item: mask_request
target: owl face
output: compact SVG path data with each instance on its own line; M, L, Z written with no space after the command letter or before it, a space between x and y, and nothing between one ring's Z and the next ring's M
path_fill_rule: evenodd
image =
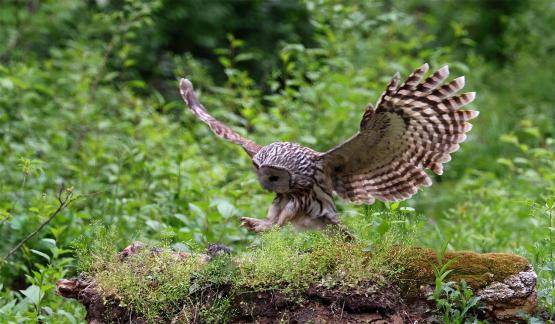
M291 191L291 178L290 173L286 170L280 169L275 167L267 166L263 166L256 169L256 171L259 181L263 188L269 191L280 193L286 193Z
M313 182L312 177L314 173L314 161L315 153L310 149L294 143L277 142L264 147L253 157L253 161L259 181L264 189L278 193L286 193L298 190L307 189L311 189Z

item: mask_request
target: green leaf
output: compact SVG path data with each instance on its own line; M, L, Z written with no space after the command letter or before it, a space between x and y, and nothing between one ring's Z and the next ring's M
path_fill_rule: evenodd
M207 219L206 218L206 215L204 211L199 207L196 205L192 203L189 203L189 208L191 212L192 212L194 216L203 220Z
M174 217L181 221L182 223L186 225L189 224L189 220L186 215L178 213L174 214Z
M383 220L377 228L377 232L381 235L385 234L390 228L390 225L388 221L387 220Z
M46 254L40 251L32 249L30 249L31 252L44 258L49 262L50 262L50 256L49 256Z
M251 60L253 60L255 58L254 54L250 53L241 53L235 57L235 61L238 62L246 61Z
M56 240L49 238L45 238L41 239L41 241L46 243L54 247L56 247L57 243L56 245Z
M30 285L27 289L19 291L30 301L30 302L36 306L38 306L45 294L41 292L40 287L39 287L35 285Z
M70 322L70 323L75 324L77 323L75 316L68 312L62 309L60 309L56 311L56 313L62 315L67 318Z
M237 215L237 210L234 205L229 202L228 200L224 199L214 199L211 203L211 205L216 205L217 208L219 213L222 217L227 218Z

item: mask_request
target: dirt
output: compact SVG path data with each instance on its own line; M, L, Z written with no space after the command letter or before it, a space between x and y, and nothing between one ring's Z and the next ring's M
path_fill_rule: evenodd
M303 296L298 296L299 300L295 302L280 293L271 292L251 294L250 298L242 298L245 306L241 309L244 314L234 319L234 323L305 323L309 322L320 323L404 323L424 320L421 314L411 313L408 307L400 294L400 290L396 286L368 283L363 286L351 289L316 287L310 287Z

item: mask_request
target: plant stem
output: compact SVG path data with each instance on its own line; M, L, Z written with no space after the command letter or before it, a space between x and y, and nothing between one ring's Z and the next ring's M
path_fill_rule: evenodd
M551 263L549 266L551 270L551 285L553 290L555 290L555 279L554 258L554 251L553 253L554 246L553 231L554 233L553 227L554 229L553 218L553 207L549 208L549 241L550 247L549 245Z
M2 260L2 262L6 261L7 259L20 249L21 246L31 239L47 225L62 211L67 207L73 202L82 197L80 196L73 198L73 192L66 190L62 186L58 194L58 199L59 205L40 226L30 233L14 247L10 250ZM63 192L66 192L66 196L62 198Z

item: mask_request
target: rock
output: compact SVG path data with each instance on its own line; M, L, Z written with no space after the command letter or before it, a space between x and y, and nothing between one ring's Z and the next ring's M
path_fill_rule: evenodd
M509 321L518 318L518 313L521 312L530 314L534 312L536 307L536 291L535 287L537 276L530 265L526 270L510 276L506 278L501 282L494 282L477 292L477 296L481 297L481 301L488 305L488 306L497 319Z

